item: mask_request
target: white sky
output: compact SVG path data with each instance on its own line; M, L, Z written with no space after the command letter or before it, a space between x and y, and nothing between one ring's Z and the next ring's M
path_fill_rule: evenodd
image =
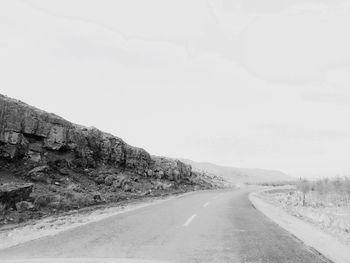
M144 148L153 154L184 158L240 167L253 167L279 169L295 176L327 176L350 174L350 5L348 1L332 0L119 0L0 0L0 92L62 116L70 121L104 130L122 138L130 144Z

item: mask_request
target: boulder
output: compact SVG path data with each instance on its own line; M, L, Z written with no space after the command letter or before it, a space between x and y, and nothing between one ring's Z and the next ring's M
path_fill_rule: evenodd
M37 197L36 198L34 202L34 206L37 208L43 208L47 207L51 204L52 204L53 202L55 207L57 202L58 203L60 198L57 196L46 195L42 195Z
M58 170L61 175L70 175L70 171L66 168L62 168Z
M102 174L98 175L98 176L93 178L94 181L98 184L104 184L105 182L106 175Z
M27 176L34 182L52 183L52 179L49 176L48 172L50 171L50 167L46 165L42 165L44 166L39 166L34 168L27 173Z
M118 180L118 178L119 180L118 175L114 174L109 174L111 175L107 175L105 178L104 183L109 186L110 186L114 183L113 182Z
M34 204L31 202L26 201L22 201L17 203L16 204L16 210L22 212L22 211L26 211L33 210L34 208Z
M44 166L40 166L36 167L29 171L27 175L29 176L29 177L38 173L45 173L49 171L50 169L51 168L47 165L42 165Z
M16 209L16 203L23 201L27 201L30 200L30 195L33 189L33 184L28 183L24 184L18 184L12 183L10 184L6 184L0 185L0 203L2 203L7 209L10 208Z
M133 185L128 184L124 184L122 188L124 192L133 192L136 190L131 186Z
M118 188L124 190L125 192L125 187L126 185L130 185L132 184L129 177L128 176L123 174L119 174L117 178L113 181L112 186L112 187L114 191L118 189Z
M174 185L170 183L165 183L160 181L156 181L154 185L154 188L160 190L165 190L170 188Z
M101 196L101 194L97 193L96 192L93 196L93 199L96 204L99 203L104 203L105 201Z

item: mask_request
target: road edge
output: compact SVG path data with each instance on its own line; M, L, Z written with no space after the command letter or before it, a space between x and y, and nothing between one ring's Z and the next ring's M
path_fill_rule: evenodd
M300 240L306 245L314 249L326 258L335 263L350 263L350 251L348 247L333 237L314 226L303 221L291 215L290 215L280 208L268 203L257 196L257 192L250 193L248 198L255 208L261 212L271 220L278 224L281 227Z
M14 228L8 231L5 230L1 232L0 238L1 241L0 246L0 250L6 249L15 246L38 239L59 234L59 233L71 230L75 228L79 227L103 220L111 217L141 209L156 205L179 198L183 197L203 191L209 191L207 190L198 190L196 191L191 191L179 194L173 194L166 197L157 197L153 199L149 200L139 200L139 203L134 203L127 205L123 207L110 207L115 210L109 213L103 213L93 219L88 219L83 222L73 223L72 225L61 227L63 228L50 229L47 231L33 231L33 235L27 236L20 240L12 239L12 233L16 233L18 235L20 231L29 225L19 226L18 228ZM47 217L33 222L34 226L36 224L45 223L53 217ZM94 210L92 213L100 211L103 211L103 208ZM5 234L9 239L9 240L1 240L4 237ZM59 215L56 219L60 219ZM84 215L87 217L90 215Z

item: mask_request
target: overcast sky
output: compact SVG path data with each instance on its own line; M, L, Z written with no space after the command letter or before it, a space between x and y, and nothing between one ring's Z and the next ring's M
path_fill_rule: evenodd
M129 144L145 148L152 154L193 159L238 167L250 167L278 169L295 176L329 176L350 174L350 1L331 0L100 0L0 0L0 92L59 115L73 122L98 128L122 138Z

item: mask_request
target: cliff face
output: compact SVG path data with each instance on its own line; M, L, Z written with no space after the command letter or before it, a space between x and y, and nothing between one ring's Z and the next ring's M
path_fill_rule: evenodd
M124 201L146 197L155 197L170 194L181 193L192 190L207 189L224 186L225 182L217 178L212 178L197 172L192 172L192 167L178 160L162 157L151 156L145 150L128 145L119 138L94 128L88 128L77 125L63 119L57 115L48 113L16 100L0 95L0 224L14 223L37 218L62 211L67 211L97 204Z
M0 95L0 158L13 161L24 160L39 165L52 164L65 167L76 168L97 168L103 166L110 166L131 171L138 175L177 180L191 175L191 167L179 161L175 161L165 158L151 157L145 150L128 145L124 141L119 138L94 128L88 128L79 126L65 120L58 116L43 111L16 100Z
M165 177L171 180L177 181L186 178L190 177L192 174L192 167L181 162L177 160L175 160L168 158L162 157L152 156L152 159L155 161L153 167L153 173L159 178Z

